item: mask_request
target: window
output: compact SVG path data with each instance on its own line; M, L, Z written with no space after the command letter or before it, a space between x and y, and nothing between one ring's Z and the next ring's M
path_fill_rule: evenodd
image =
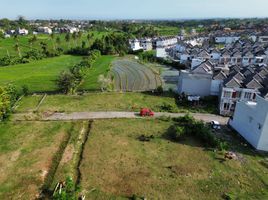
M259 122L258 124L258 129L261 130L262 128L262 126Z
M224 103L224 110L229 110L230 104L228 103Z
M231 94L233 94L229 91L224 91L224 95L222 96L227 97L231 97Z
M249 92L245 92L244 97L246 99L250 99L251 98L251 94L253 94Z

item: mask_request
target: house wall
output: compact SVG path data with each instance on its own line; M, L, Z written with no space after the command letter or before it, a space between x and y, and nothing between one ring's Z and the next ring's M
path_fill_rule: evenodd
M199 74L193 74L189 72L182 70L179 77L178 86L178 93L185 93L188 95L208 96L210 95L210 91L211 85L212 76L211 75Z
M211 83L210 95L214 96L218 96L220 92L220 87L223 82L222 80L212 80Z
M219 86L222 87L220 95L220 104L219 106L220 110L220 114L226 116L230 116L233 114L233 110L235 107L236 102L240 100L241 101L253 101L254 93L256 93L257 92L253 89L241 88L230 88ZM234 99L233 94L235 91L236 93L240 92L240 97L235 97ZM224 96L225 92L229 92L231 94L228 96ZM225 110L224 105L225 104L229 104L229 108L228 106ZM252 95L248 96L244 95L247 93L249 93Z
M237 104L235 112L233 118L233 120L230 120L230 125L237 131L253 146L257 149L260 150L268 151L268 126L267 122L268 105L268 101L259 96L257 96L257 104L255 105L251 105L244 101L237 102ZM261 128L258 126L261 125Z
M165 48L157 48L156 51L156 57L161 58L166 58L167 57L167 53Z

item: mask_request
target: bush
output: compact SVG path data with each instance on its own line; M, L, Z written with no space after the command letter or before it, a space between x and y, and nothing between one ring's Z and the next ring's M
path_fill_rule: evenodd
M161 111L170 112L174 112L174 108L173 105L172 105L168 103L164 102L160 107Z
M228 146L226 142L222 142L218 140L207 125L200 121L196 121L192 116L186 115L184 116L173 119L175 123L175 125L173 125L169 131L169 135L171 139L177 141L187 136L193 136L197 138L204 143L204 146L209 147L215 148L219 148L220 150L224 150L228 148Z
M169 128L168 133L168 138L174 141L178 141L182 140L186 133L186 132L185 128L180 126L173 125Z
M22 88L22 94L26 96L29 95L29 87L27 85L23 85Z

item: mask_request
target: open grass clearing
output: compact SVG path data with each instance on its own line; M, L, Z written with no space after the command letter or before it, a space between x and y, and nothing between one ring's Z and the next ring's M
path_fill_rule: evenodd
M55 112L82 112L105 111L138 111L142 108L147 107L151 109L156 112L189 112L210 113L214 114L217 113L217 104L213 101L208 101L208 103L200 106L192 106L189 104L182 103L180 102L176 102L174 95L168 93L164 95L160 96L155 95L152 93L120 93L110 92L108 93L85 93L82 95L69 96L67 95L48 95L39 107L38 112L44 112L48 111ZM36 96L23 97L19 103L18 101L16 112L26 112L31 111L35 109L37 105L37 100L43 95L34 95Z
M222 162L223 155L218 153L204 149L200 143L195 139L189 138L179 143L175 143L165 139L163 135L171 125L171 121L164 121L149 119L128 119L120 120L100 120L93 123L89 139L85 146L83 159L81 167L82 177L81 185L88 199L125 199L130 197L134 194L140 197L145 197L148 199L222 199L224 194L232 195L236 198L245 199L266 199L268 194L267 191L268 169L261 165L259 160L264 158L254 154L248 154L248 147L238 146L239 154L244 159L240 160L233 160ZM141 134L155 136L148 142L142 142L137 139Z
M75 56L64 55L59 57L49 58L38 61L31 62L31 63L15 65L12 66L0 67L0 85L11 83L19 87L26 85L29 87L30 92L52 92L58 90L57 86L56 81L61 71L68 69L81 60L81 57Z
M163 97L157 96L144 93L86 93L88 94L74 96L60 95L48 95L43 102L39 108L38 112L44 112L48 111L57 112L66 112L99 111L139 111L143 107L148 107L156 111L161 111L161 106L166 103L176 108L175 98L171 96ZM35 108L37 103L29 99L34 98L36 100L37 96L30 97L24 98L18 103L18 112L26 112L30 110L30 102L33 102L32 107ZM180 111L186 111L185 109Z
M0 193L0 199L35 199L44 183L51 168L55 164L54 155L57 153L62 142L67 136L68 132L72 130L73 123L47 122L8 122L0 124L0 128L1 132L0 137Z

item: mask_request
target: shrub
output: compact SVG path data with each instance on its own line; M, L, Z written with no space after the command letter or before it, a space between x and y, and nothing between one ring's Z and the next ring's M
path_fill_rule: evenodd
M164 102L160 107L161 111L169 112L173 112L174 110L174 109L173 105L172 105L168 103Z
M27 85L23 85L22 88L22 92L24 96L25 94L25 96L29 95L29 87Z
M188 115L187 115L173 119L175 123L175 125L173 125L169 131L169 135L172 139L177 141L183 137L189 136L193 136L197 138L201 141L203 142L204 146L215 148L219 148L221 150L227 149L228 147L227 143L219 141L216 137L211 131L209 127L207 125L200 121L195 120L194 118Z

